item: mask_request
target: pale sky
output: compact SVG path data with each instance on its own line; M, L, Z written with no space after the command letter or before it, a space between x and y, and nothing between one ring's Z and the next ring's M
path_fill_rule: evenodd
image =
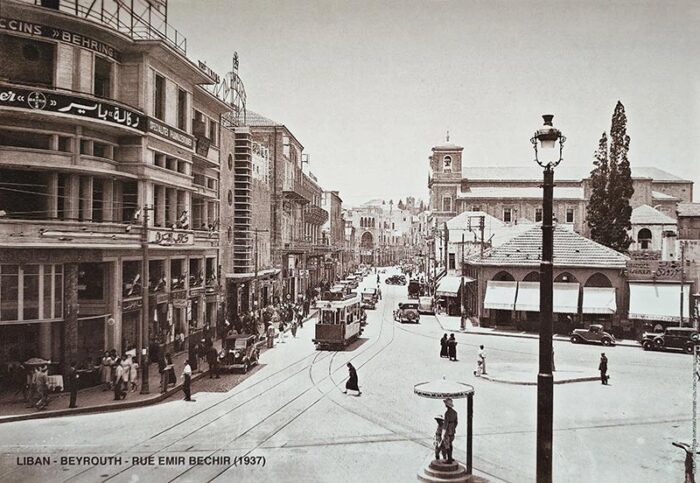
M443 141L448 128L453 142L463 146L465 165L525 166L534 161L529 138L541 124L541 113L553 113L555 125L567 136L563 163L590 165L601 133L608 129L615 104L619 98L626 107L631 144L630 161L633 166L655 166L694 181L695 201L700 201L700 3L693 1L528 1L371 1L169 0L169 23L188 38L188 57L203 60L221 75L230 70L232 51L239 51L241 77L248 93L248 108L286 125L302 143L311 160L311 170L325 189L338 189L347 207L377 197L396 199L410 194L427 199L428 157L432 146Z

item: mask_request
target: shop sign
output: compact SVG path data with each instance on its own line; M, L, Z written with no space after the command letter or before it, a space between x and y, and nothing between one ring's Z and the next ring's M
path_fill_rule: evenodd
M122 312L131 312L141 310L143 305L142 303L142 299L138 299L136 300L123 301L122 304Z
M38 89L27 89L0 85L0 106L37 111L53 112L102 121L112 124L144 131L146 127L145 116L136 111L118 105L81 96L59 94L50 90Z
M159 293L161 294L156 294L155 298L155 302L157 305L160 304L166 303L169 301L170 297L168 293Z
M119 53L111 46L102 42L80 34L51 26L12 18L0 17L0 30L29 35L35 37L41 37L79 46L83 48L106 56L118 61L119 59Z
M629 255L632 260L661 260L662 256L661 251L653 250L633 250L629 251Z
M204 293L205 289L204 287L198 287L196 288L191 288L190 291L190 295L193 296L198 296Z
M171 293L171 297L170 297L173 302L182 300L183 301L187 300L187 295L186 290L177 290L179 291L174 291Z
M185 299L181 300L173 300L173 307L179 309L186 308L187 306L187 300Z
M148 120L148 131L178 144L187 148L192 149L194 143L191 135L167 125L156 119L149 117Z
M196 154L203 157L207 157L209 150L211 142L208 138L201 136L196 136L196 145L195 150Z
M629 280L666 280L681 281L681 262L675 261L645 260L631 260L627 262L627 275Z
M207 75L211 78L214 79L216 84L219 84L220 80L220 76L216 73L209 67L203 62L198 60L198 67Z
M148 235L149 243L153 243L161 245L190 245L194 244L194 236L191 232L179 230L165 230L149 229Z

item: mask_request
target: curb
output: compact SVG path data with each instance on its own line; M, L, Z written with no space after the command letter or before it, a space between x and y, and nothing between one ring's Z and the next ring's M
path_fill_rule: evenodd
M494 378L487 375L481 375L480 378L488 381L505 384L516 385L533 386L537 386L537 382L527 381L517 381ZM557 385L560 384L569 384L574 383L585 382L600 381L600 376L588 376L590 377L585 377L557 380L553 381L553 384Z
M151 397L139 400L131 401L124 401L102 405L60 409L48 411L39 411L35 413L5 416L0 418L0 424L5 423L36 419L44 419L53 417L57 417L108 411L120 410L141 407L151 405L166 399L177 393L182 391L183 384L181 383L163 393L160 393ZM204 377L209 371L193 374L191 383Z
M497 331L493 331L485 332L465 330L466 331L445 328L439 316L435 314L435 317L444 332L445 331L460 334L469 334L504 337L535 339L539 339L539 336L535 334L523 333L513 333ZM613 347L617 346L628 347L634 347L641 348L641 344L637 342L626 342L628 341L620 342L618 341ZM569 342L569 338L561 336L554 336L552 340L556 341ZM593 344L577 344L580 345L595 345ZM607 347L602 345L599 347Z

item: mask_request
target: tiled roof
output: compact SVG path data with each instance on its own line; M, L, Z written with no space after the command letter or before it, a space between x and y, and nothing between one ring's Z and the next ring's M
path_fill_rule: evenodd
M631 220L631 224L636 225L670 224L676 225L676 220L661 212L647 205L642 205L632 210Z
M654 191L652 191L652 199L657 200L676 200L680 199L671 195L669 195L665 193Z
M479 166L463 166L462 172L463 178L474 180L521 181L540 181L543 175L542 169L533 163L523 166L515 166L501 167L491 166L487 167ZM590 173L593 167L592 165L569 165L563 164L555 170L555 180L568 181L578 181L590 177ZM684 179L655 167L631 167L632 178L651 178L656 181L685 181Z
M245 125L250 126L283 126L281 124L253 111L247 110L246 113L246 121Z
M560 266L614 268L625 268L627 256L597 243L562 226L557 226L554 230L554 266ZM536 226L498 247L489 250L483 260L472 260L473 263L510 266L516 265L523 266L536 266L540 263L542 234L541 227Z
M492 199L506 199L510 198L527 199L541 199L543 194L541 188L535 187L474 187L469 191L465 191L458 193L457 197L461 199L481 199L485 198ZM584 200L583 188L569 187L554 187L554 199L561 199Z
M682 203L677 203L677 212L678 216L695 217L700 217L700 203L691 203L686 202Z

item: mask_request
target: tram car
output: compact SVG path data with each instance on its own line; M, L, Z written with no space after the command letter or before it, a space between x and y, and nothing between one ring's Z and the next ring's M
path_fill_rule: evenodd
M342 350L361 335L363 320L366 316L361 308L361 298L355 293L339 293L332 294L327 291L328 298L316 303L319 310L319 317L315 327L315 336L312 340L316 345L317 350Z

